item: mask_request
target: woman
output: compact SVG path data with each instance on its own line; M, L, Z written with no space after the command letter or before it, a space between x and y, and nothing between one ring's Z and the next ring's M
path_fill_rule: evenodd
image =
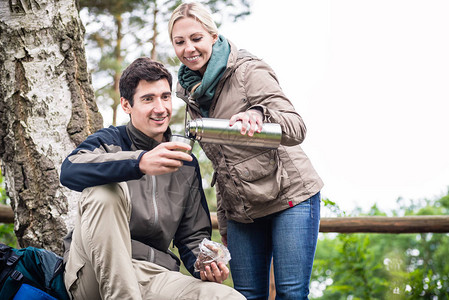
M282 126L282 140L278 149L270 150L254 147L242 147L203 143L201 146L212 163L215 171L213 183L217 182L217 196L219 228L223 243L228 246L232 257L230 265L235 288L248 299L268 299L270 264L273 257L277 299L307 299L310 279L317 240L320 216L320 193L323 183L299 145L305 138L306 128L303 121L281 89L273 70L263 61L244 50L238 50L236 46L220 35L210 13L199 3L186 3L179 6L173 13L169 22L169 34L176 54L182 64L179 70L177 95L187 103L187 110L192 118L204 117L230 119L230 125L242 121L242 133L251 136L256 132L260 132L263 122L278 123ZM209 272L202 275L206 277L213 275Z

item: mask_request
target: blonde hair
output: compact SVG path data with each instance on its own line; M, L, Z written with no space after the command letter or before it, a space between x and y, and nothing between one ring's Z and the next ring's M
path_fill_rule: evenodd
M214 21L210 12L201 4L197 2L193 2L191 3L184 3L178 6L174 11L169 21L168 28L169 33L170 41L172 41L172 35L173 27L176 21L183 18L192 18L201 23L209 33L213 36L218 36L218 29Z

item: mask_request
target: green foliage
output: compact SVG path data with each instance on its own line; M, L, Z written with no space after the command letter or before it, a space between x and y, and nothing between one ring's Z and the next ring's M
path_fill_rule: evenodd
M324 205L325 208L332 214L336 216L342 217L346 215L346 212L342 211L338 205L334 202L326 198L323 198L322 201Z
M4 244L8 245L12 247L17 247L17 239L14 232L14 224L6 224L0 223L0 242Z
M317 251L317 256L315 263L314 277L324 285L328 285L321 299L346 299L349 295L355 299L382 299L382 293L388 285L388 281L383 270L382 261L377 260L375 254L369 247L370 243L370 239L368 235L358 235L342 234L333 239L327 239L323 240L325 245L322 247L324 251ZM325 283L332 282L331 286Z
M312 278L313 286L317 287L315 294L321 293L319 299L449 299L449 267L446 263L446 259L449 255L449 234L441 234L427 233L424 234L321 234L318 243ZM439 199L431 200L411 201L407 203L402 199L398 199L399 208L392 213L396 215L449 215L449 193ZM328 208L341 215L343 214L336 204L326 199L324 203ZM373 216L387 215L379 210L377 206L373 206L366 215Z
M17 246L17 239L14 232L14 224L6 224L0 223L0 242L6 244L10 246L15 247ZM6 194L4 182L4 178L1 173L1 170L0 173L0 204L4 205L8 205L7 203L8 199Z

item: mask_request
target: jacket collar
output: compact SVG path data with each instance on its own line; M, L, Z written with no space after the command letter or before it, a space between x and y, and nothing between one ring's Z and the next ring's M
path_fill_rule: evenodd
M222 82L224 78L227 78L232 72L235 69L237 61L239 57L239 51L237 47L229 40L228 41L228 42L230 46L230 52L225 72L220 80ZM183 100L188 104L192 106L195 106L193 102L195 102L193 100L189 101L189 92L181 86L178 81L176 96Z
M232 42L228 40L229 43L231 47L231 52L229 56L227 67L227 71L226 69L224 76L223 74L223 79L228 77L229 76L242 64L249 60L255 59L256 57L245 49L238 49Z
M134 147L139 150L150 150L160 144L159 142L149 137L139 130L137 129L133 126L131 121L130 120L126 126L126 128L127 132L131 140ZM172 134L170 129L169 126L164 134L164 138L162 139L167 142L170 138Z

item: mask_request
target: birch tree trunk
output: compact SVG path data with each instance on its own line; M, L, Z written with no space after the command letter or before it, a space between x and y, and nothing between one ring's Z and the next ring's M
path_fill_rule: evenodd
M75 205L78 194L61 186L59 182L60 167L64 158L82 141L90 134L102 127L102 118L96 106L86 62L83 38L84 31L74 0L1 0L0 5L0 152L3 174L6 180L6 189L14 211L15 225L15 232L21 247L31 246L47 248L61 254L62 248L62 238L73 224L73 217L67 212Z

